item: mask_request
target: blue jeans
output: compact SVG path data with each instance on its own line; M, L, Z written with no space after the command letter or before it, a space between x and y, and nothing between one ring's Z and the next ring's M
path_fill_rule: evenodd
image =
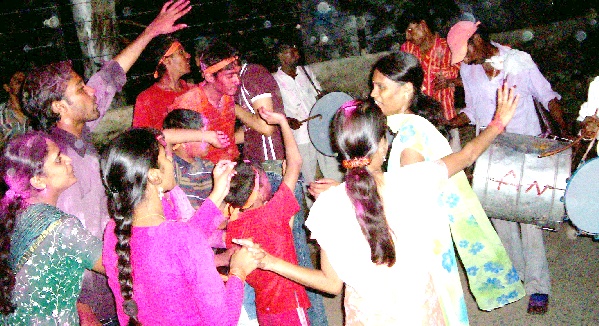
M304 227L305 217L307 213L307 207L305 203L303 188L303 179L301 175L294 189L294 194L300 206L300 211L294 217L294 223L292 229L293 239L299 266L313 269L314 267L311 260L309 248L307 242L307 237ZM320 293L306 287L311 306L308 310L308 316L312 326L328 326L327 316L325 311L323 299ZM278 189L282 181L282 176L278 173L266 171L273 193Z

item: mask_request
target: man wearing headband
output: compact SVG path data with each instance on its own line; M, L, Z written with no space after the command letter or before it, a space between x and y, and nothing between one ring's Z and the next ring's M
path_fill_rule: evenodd
M514 87L521 97L514 116L506 128L506 132L535 136L539 135L541 131L533 100L540 102L551 114L560 125L562 133L566 134L566 125L562 117L558 102L560 95L552 90L550 83L543 76L529 54L490 41L479 22L461 21L454 25L448 33L447 40L452 53L452 63L463 62L460 69L461 78L464 86L466 106L457 117L450 121L455 128L469 123L476 125L478 131L490 124L495 112L497 90L505 83ZM524 284L527 293L532 294L529 301L528 312L534 314L543 314L547 311L550 288L550 276L541 229L534 225L496 219L491 219L496 230Z
M456 116L455 103L455 86L460 86L461 82L459 78L459 65L451 63L451 54L446 39L440 37L432 28L430 15L423 13L414 10L406 21L408 24L405 31L407 41L401 45L401 51L412 54L418 58L424 72L422 88L422 92L426 95L430 96L440 103L443 110L444 117L448 121ZM455 153L461 149L459 133L459 129L454 128L450 130L450 146Z
M136 100L132 123L133 127L150 127L162 130L162 123L167 113L168 107L173 103L174 99L189 90L193 85L186 82L182 77L190 72L190 55L185 50L182 44L177 40L167 36L156 38L155 43L161 43L154 46L154 55L159 59L153 75L157 81L150 87L139 94Z
M235 103L234 99L240 84L240 73L241 67L235 50L226 44L217 41L211 43L206 49L198 53L196 57L196 62L202 73L204 81L177 98L168 109L172 110L180 108L193 110L199 112L207 119L207 130L222 131L230 139L234 139L235 123ZM235 160L240 156L236 143L232 142L223 148L209 147L206 158L216 164L219 160Z
M89 141L90 132L98 123L102 115L107 111L116 92L121 90L126 80L126 74L150 41L158 35L170 33L185 28L186 24L175 24L177 20L191 10L189 0L167 1L158 15L137 38L105 65L85 83L79 75L74 72L70 62L59 62L36 68L29 73L24 82L22 98L24 109L30 117L34 128L49 132L52 138L71 159L74 173L78 181L60 196L57 205L60 209L79 218L86 229L95 236L102 239L104 228L109 219L104 188L100 177L99 156L93 145ZM77 305L82 325L118 325L113 295L107 284L106 277L99 274L85 272L83 281L81 294Z

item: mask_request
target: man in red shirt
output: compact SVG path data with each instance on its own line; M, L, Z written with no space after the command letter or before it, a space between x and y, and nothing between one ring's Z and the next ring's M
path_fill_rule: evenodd
M461 82L459 79L459 64L451 65L451 53L447 43L446 39L440 37L438 33L431 29L429 22L430 16L423 14L413 14L407 19L408 24L405 31L407 40L401 47L401 51L413 54L418 58L422 67L424 74L422 92L440 102L445 118L449 121L456 116L454 92L455 92L455 86L460 86ZM450 129L450 144L454 152L461 149L458 128Z
M154 77L157 81L150 87L139 94L136 100L133 117L133 127L151 127L160 130L162 129L162 124L168 108L173 102L175 98L189 90L193 85L185 82L182 77L190 72L190 56L179 41L171 37L162 37L161 39L157 39L152 51L157 61L156 69L154 73Z
M234 99L240 84L240 73L241 67L235 50L227 44L215 41L196 56L196 61L201 70L204 81L176 98L169 107L169 111L180 108L193 110L201 113L206 119L207 130L216 131L222 131L230 139L234 139L235 119L235 104ZM206 158L216 164L220 159L235 160L240 156L236 143L232 142L223 148L209 147Z

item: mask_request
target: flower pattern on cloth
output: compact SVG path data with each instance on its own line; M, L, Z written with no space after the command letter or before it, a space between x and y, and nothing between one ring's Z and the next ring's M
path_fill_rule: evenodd
M84 229L81 223L76 217L64 214L62 223L47 235L16 275L16 282L12 296L12 300L16 307L15 313L0 319L4 325L80 325L76 307L76 302L79 296L84 270L92 268L94 264L101 256L102 245L100 240ZM28 214L26 210L23 214Z
M489 311L518 300L525 295L524 287L507 253L475 194L463 171L450 178L440 197L440 201L448 210L448 219L451 232L459 257L463 264L467 273L468 283L478 305L481 310ZM451 153L451 149L447 141L436 129L431 123L422 117L410 114L398 114L387 117L388 126L399 136L394 138L389 157L388 170L393 171L401 167L400 159L402 151L407 148L413 149L422 155L427 162L437 160ZM446 263L446 257L443 257L442 265Z

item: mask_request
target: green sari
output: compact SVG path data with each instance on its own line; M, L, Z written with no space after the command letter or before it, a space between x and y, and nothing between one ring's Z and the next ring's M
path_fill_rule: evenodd
M440 202L447 210L453 240L466 272L470 289L478 305L481 310L489 311L518 300L525 295L524 287L509 257L498 236L470 185L464 172L461 171L450 179L440 198ZM419 116L411 114L400 114L387 117L388 125L396 135L392 144L387 170L392 171L400 167L401 152L407 148L417 151L428 161L437 160L452 153L451 149L447 141L430 122Z

